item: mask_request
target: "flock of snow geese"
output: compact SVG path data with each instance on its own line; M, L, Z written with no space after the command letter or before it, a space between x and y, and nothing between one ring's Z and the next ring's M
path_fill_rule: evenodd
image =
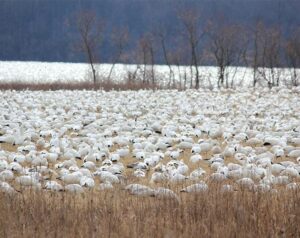
M283 88L247 90L221 90L217 91L197 90L178 91L174 90L156 91L113 91L109 92L99 91L49 91L45 92L35 91L1 91L0 120L0 190L5 193L16 194L27 189L48 190L56 192L82 193L90 190L97 191L121 189L133 195L180 199L179 191L189 193L205 193L214 184L218 184L221 192L232 192L243 189L255 192L270 192L275 193L280 189L300 190L300 87L292 89Z

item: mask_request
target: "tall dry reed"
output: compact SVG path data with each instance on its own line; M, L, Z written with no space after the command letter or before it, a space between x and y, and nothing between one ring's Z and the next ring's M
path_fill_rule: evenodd
M209 192L195 195L180 193L180 202L168 199L159 200L154 197L141 198L129 195L125 190L98 192L91 191L83 194L74 195L63 192L57 193L42 191L26 191L13 195L0 194L0 237L173 237L300 237L300 191L281 190L277 193L262 193L243 191L221 193L219 189L212 187Z

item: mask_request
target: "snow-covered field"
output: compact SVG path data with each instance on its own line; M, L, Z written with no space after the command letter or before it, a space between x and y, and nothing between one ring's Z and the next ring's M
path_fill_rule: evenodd
M191 193L198 192L202 193L207 191L211 183L221 184L221 191L232 191L246 189L254 192L265 191L275 192L284 189L299 189L300 183L300 91L298 87L291 90L278 88L270 90L224 90L216 92L202 90L172 91L137 91L121 92L85 91L25 92L4 91L0 92L2 101L0 107L0 190L10 193L29 188L82 193L91 189L98 190L127 188L128 193L140 196L170 197L180 201L180 191Z
M67 82L81 82L91 80L90 69L88 64L82 63L60 63L38 62L24 62L0 61L0 82L42 83ZM230 87L232 81L232 86L247 86L252 85L253 75L252 69L243 67L229 67L227 71L229 83ZM127 78L128 73L134 73L138 66L137 74L141 77L144 69L142 65L131 65L117 64L114 67L111 77L114 81L119 82ZM201 86L207 87L216 86L218 69L215 67L207 66L199 67L201 82L200 81ZM186 77L186 87L190 86L191 71L189 67L185 66L172 66L173 74L175 78L175 82L183 86ZM170 71L168 67L164 65L157 65L154 67L155 71L155 77L158 83L162 86L168 85L170 81ZM112 65L108 64L102 64L96 66L99 77L99 79L103 79L107 78L111 69ZM289 82L290 72L287 68L283 70L280 70L281 78L281 85ZM150 66L146 66L146 71L150 71ZM261 84L267 84L262 79Z

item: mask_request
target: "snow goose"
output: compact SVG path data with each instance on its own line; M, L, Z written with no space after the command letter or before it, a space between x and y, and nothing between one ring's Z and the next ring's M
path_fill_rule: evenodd
M222 193L233 192L234 190L234 189L232 185L231 185L226 184L222 185L220 190Z
M138 169L135 171L134 170L133 176L138 177L136 178L141 178L146 177L146 173L142 170Z
M288 157L295 158L296 158L300 157L300 149L295 149L297 150L293 150L288 153Z
M275 148L277 149L273 149L273 152L276 158L280 157L284 157L285 155L284 149L282 148Z
M297 171L294 167L290 166L281 171L280 175L285 175L291 178L299 178L300 176L298 170Z
M295 182L291 183L290 183L286 185L286 189L291 190L297 191L300 190L300 184L299 184Z
M240 169L230 170L228 171L227 176L229 179L237 180L243 177L243 172L242 168L238 168Z
M224 162L223 161L221 162L213 162L210 166L212 170L216 171L221 167L223 166Z
M295 146L299 146L300 148L300 138L292 138L291 140L291 144Z
M208 136L209 134L210 138L215 139L219 138L223 136L223 129L221 128L215 128L213 129L208 131Z
M283 165L279 164L275 163L277 164L272 164L270 170L271 168L271 173L275 175L276 176L278 176L285 168Z
M187 149L191 149L193 146L193 142L183 141L176 145L176 148L183 149L181 150Z
M97 156L97 152L96 154L93 150L94 149L90 149L89 153L85 156L83 161L86 162L90 161L96 163L100 161L101 160L101 156Z
M9 169L14 172L21 173L23 169L23 168L20 164L16 162L13 162L9 164L8 169Z
M269 146L267 145L275 146L273 145L285 146L286 144L286 142L280 138L272 137L266 137L264 140L264 146Z
M61 163L59 167L70 168L72 166L77 166L77 163L75 159L73 157L72 159L66 160ZM55 167L59 165L60 164L56 164Z
M213 144L207 141L208 142L206 142L202 140L199 142L198 140L198 143L201 143L199 145L201 149L201 153L207 154L208 153L209 153L213 146Z
M191 156L189 160L191 161L189 162L196 163L200 161L203 160L202 156L199 154L195 154Z
M205 176L206 172L204 169L200 168L196 169L190 173L189 178L192 180L197 180Z
M68 169L70 172L74 172L79 171L79 167L77 165L73 165L68 168Z
M35 177L28 175L22 175L24 176L20 176L16 178L16 183L22 186L38 186L39 182Z
M62 191L64 190L62 184L61 186L58 182L54 181L47 181L44 187L44 189L54 191Z
M255 185L252 179L250 178L242 178L236 181L241 187L242 188L246 189L250 189L250 190L254 188Z
M159 150L163 151L166 150L166 149L171 147L171 145L170 144L163 141L161 141L157 142L154 146L153 144L148 144L148 146L145 146L145 150L149 151L150 152L155 150Z
M129 148L121 148L117 150L116 149L115 153L119 154L120 157L123 158L127 156L129 156L130 152Z
M5 193L12 194L16 192L16 190L12 187L11 186L11 185L6 182L0 182L0 191L4 192Z
M193 193L197 193L206 192L208 190L208 186L205 182L202 182L188 186L180 191L181 192Z
M240 134L236 134L234 137L235 140L239 142L244 142L248 140L248 135L245 133L238 133Z
M120 155L116 153L110 155L110 160L113 162L118 162L120 159Z
M149 166L144 162L136 162L134 163L129 164L128 163L127 168L132 168L136 170L136 169L147 170L149 169Z
M14 175L12 171L10 170L3 170L5 171L1 171L0 174L0 181L12 181L14 179Z
M81 168L77 171L79 172L84 176L89 177L93 177L92 173L89 169L85 168Z
M189 178L185 176L176 171L173 171L170 175L169 177L169 181L172 183L180 183L186 180L187 179Z
M243 167L239 164L233 163L229 163L228 162L227 167L229 171L241 169Z
M281 175L277 177L274 177L271 181L272 184L279 185L285 185L289 183L290 182L289 177L284 175L284 176Z
M6 170L8 167L8 162L6 160L2 160L1 158L0 163L0 172Z
M125 191L126 189L130 194L138 196L153 196L155 195L155 191L152 189L144 185L138 184L130 184L125 187Z
M200 145L194 145L191 150L192 155L193 154L197 154L201 153L201 149Z
M178 202L180 202L180 199L176 193L169 189L161 187L154 189L154 195L156 198L163 199L174 199Z
M222 150L220 146L216 145L212 147L211 152L214 154L221 154L222 152Z
M97 176L100 178L101 182L105 183L108 182L112 184L116 183L120 183L120 181L118 177L118 176L115 175L110 172L106 171L97 171L92 175Z
M168 162L166 167L167 167L168 172L169 171L176 171L181 174L183 174L183 175L187 173L189 169L188 166L182 161L172 160Z
M216 182L221 182L226 180L227 178L227 176L221 173L212 173L209 177L210 180Z
M31 165L36 167L37 166L48 166L48 162L46 158L40 157L38 157L36 158L31 161Z
M84 168L91 170L95 170L96 168L96 167L95 163L91 161L86 161L88 162L83 163L81 167Z
M247 145L253 147L257 147L262 146L264 142L263 141L259 139L254 137L255 138L251 138L248 140L246 142Z
M77 171L78 172L74 172L69 174L65 174L60 177L56 178L60 180L61 180L66 184L79 184L80 182L81 177L83 176L81 172Z
M111 183L107 182L103 183L100 183L97 188L99 191L100 189L100 191L113 189L113 185Z
M136 152L134 156L139 160L144 160L146 156L146 153L143 151L138 151L137 154Z
M48 163L55 164L57 162L58 158L59 157L57 153L48 152L44 151L43 151L41 152L40 153L41 157L43 157L47 159Z
M93 178L84 176L80 178L80 184L82 187L93 188L95 186L95 182Z
M151 167L156 166L162 158L161 156L157 155L151 155L151 156L146 158L144 161L146 164L147 165Z
M24 155L20 154L15 154L13 157L13 161L19 163L19 164L23 164L23 166L26 161L26 157Z
M178 160L181 155L181 153L184 151L180 150L175 150L177 151L171 151L169 157L170 155L170 158L174 160Z
M272 189L270 185L268 184L261 183L257 185L256 188L257 191L260 192L265 193L263 192L268 192Z
M78 184L69 184L64 187L65 191L76 194L79 194L84 192L84 189Z
M167 173L163 172L154 172L151 176L150 183L161 183L167 181L169 179L169 175Z

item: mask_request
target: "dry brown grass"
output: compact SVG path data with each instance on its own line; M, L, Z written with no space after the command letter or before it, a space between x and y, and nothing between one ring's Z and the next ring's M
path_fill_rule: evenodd
M144 198L131 196L125 191L120 189L109 192L90 192L79 195L72 195L65 193L40 192L26 191L14 196L0 194L0 237L7 237L300 237L300 192L281 190L278 194L262 193L256 193L244 191L239 191L231 193L220 193L216 186L210 186L210 192L196 195L180 194L181 200L179 204L172 200L159 200L155 198Z
M40 91L45 91L52 90L50 91L63 90L103 90L107 91L116 90L129 90L152 89L160 89L160 87L156 85L149 84L138 81L128 82L107 82L102 82L95 83L87 82L76 82L72 83L68 82L43 83L35 83L13 82L4 82L0 83L0 90L14 90L19 91L23 90Z

